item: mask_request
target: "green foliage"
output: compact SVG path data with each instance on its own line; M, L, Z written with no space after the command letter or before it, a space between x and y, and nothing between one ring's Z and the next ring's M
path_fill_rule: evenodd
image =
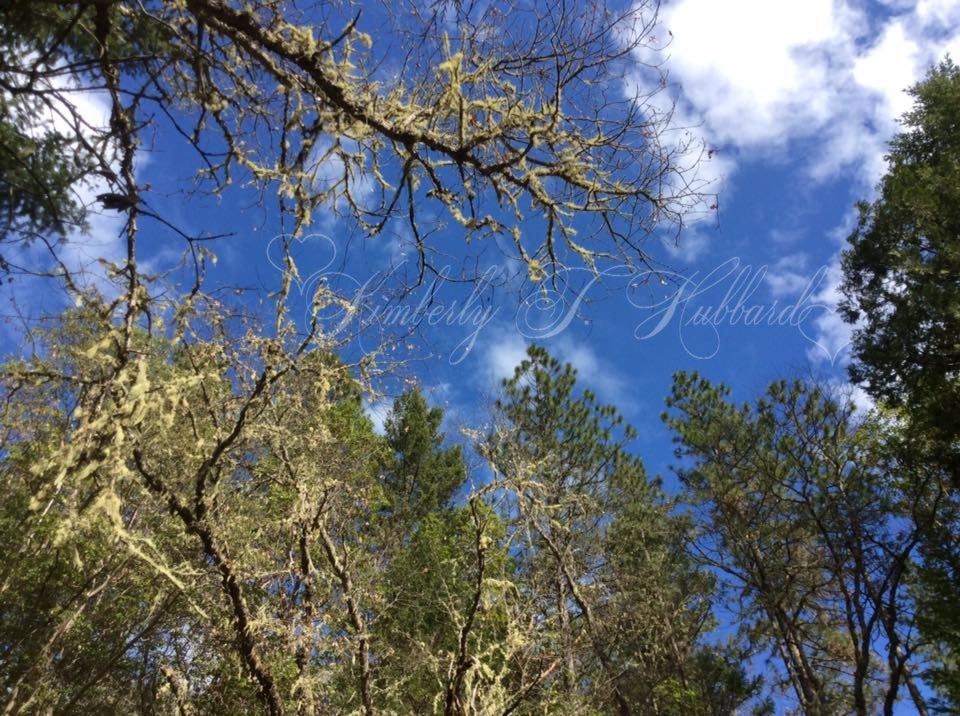
M725 390L694 376L677 376L669 420L690 463L680 472L692 511L681 512L628 448L635 434L618 412L577 387L576 372L534 347L506 385L491 429L477 446L494 471L467 491L462 453L442 443L442 415L415 392L402 396L381 438L363 411L365 389L331 350L293 348L260 332L222 333L198 305L192 327L177 343L135 328L129 335L104 310L87 307L70 313L33 358L5 366L0 479L8 496L0 510L0 531L11 553L0 576L0 630L6 655L0 670L11 708L119 712L189 710L200 713L265 712L529 713L722 714L769 707L747 665L764 649L773 648L807 713L869 710L896 702L899 691L922 704L911 667L917 652L908 584L921 525L905 519L926 497L884 449L885 424L853 421L848 407L801 383L778 382L753 406L730 405ZM711 643L718 584L736 598L743 629L729 645Z
M59 92L82 86L91 65L76 58L89 58L95 63L99 56L99 28L104 24L97 4L5 3L0 15L0 121L0 241L45 239L52 244L69 231L83 232L89 207L81 204L81 189L115 172L108 165L115 155L116 126L89 126L96 119L83 114L74 100L66 100ZM135 75L142 72L149 56L177 54L162 26L147 19L142 13L125 12L117 3L101 4L108 26L105 36L112 50L124 57L125 69Z
M956 279L960 270L960 68L947 59L912 90L915 107L903 117L904 130L891 142L888 171L880 186L880 197L872 204L861 204L859 226L849 238L850 247L844 256L844 308L850 322L865 322L855 333L853 375L874 395L891 406L903 406L907 418L918 428L938 437L942 463L960 469L960 416L955 408L960 401L960 288Z
M385 661L377 676L394 695L388 702L397 713L433 713L442 710L438 699L450 664L455 663L462 626L462 615L469 613L478 578L506 585L511 578L510 561L504 547L505 529L493 513L483 507L484 533L482 537L487 543L482 570L477 557L477 526L468 506L427 514L410 537L410 543L396 558L384 580L389 605L381 620ZM501 594L502 587L489 592L477 625L471 629L469 649L481 653L499 644L506 637L507 595ZM489 657L489 668L500 669L503 665L495 653Z
M896 411L902 429L894 443L899 457L919 485L939 485L938 496L925 506L928 528L924 536L923 566L919 574L920 625L931 644L932 679L947 700L947 708L960 708L960 614L955 604L960 582L960 546L956 543L960 509L954 492L960 484L960 302L960 120L960 70L948 57L911 90L915 107L902 118L903 129L891 142L888 171L879 187L880 197L872 204L860 204L860 223L849 239L850 247L844 255L844 309L849 320L862 322L855 334L855 359L850 372L875 397Z
M699 561L716 569L733 592L742 635L757 647L770 648L783 663L785 683L790 685L806 714L831 714L850 706L860 715L896 701L902 683L919 709L924 703L908 663L918 645L912 640L914 608L906 588L914 567L914 552L924 524L914 521L926 495L896 473L885 447L883 424L855 421L851 405L836 401L816 387L800 382L777 381L754 403L737 406L728 401L729 390L693 374L678 373L664 419L676 433L677 455L686 461L677 471L702 532L695 551ZM885 640L885 649L874 646L879 638ZM882 676L881 662L890 672Z
M414 390L403 394L395 402L392 411L385 421L385 433L391 452L382 466L384 484L390 505L390 513L393 518L416 522L450 504L452 499L465 481L466 471L460 446L442 448L445 435L439 431L444 412L438 407L429 407L419 391Z
M673 713L672 708L707 714L707 704L693 679L695 644L711 617L712 578L691 562L685 550L690 524L673 513L657 482L647 478L641 461L626 448L636 434L614 407L598 404L590 390L577 391L575 370L554 360L544 349L532 346L511 380L505 382L505 397L497 404L504 426L488 437L486 451L504 482L496 484L509 493L510 519L520 536L516 558L525 589L542 621L540 642L552 645L562 669L552 685L561 695L561 703L578 704L587 712ZM724 694L738 704L754 696L755 684Z
M924 563L920 570L918 595L919 609L918 623L930 643L929 654L932 664L927 674L940 696L937 702L938 712L954 713L960 703L960 610L957 603L957 586L960 582L960 550L957 546L955 537L958 532L954 530L937 530L926 542L923 549ZM960 520L953 514L952 525L960 524Z
M669 680L658 685L655 696L664 714L675 716L694 714L698 716L724 716L741 713L746 702L760 693L763 681L762 676L748 677L743 662L748 653L730 646L703 647L690 656L685 667L685 681ZM758 715L765 712L765 701L749 712Z
M0 213L3 223L2 233L4 237L14 234L35 234L49 231L64 234L69 226L80 227L85 215L73 196L75 184L89 171L83 162L82 154L70 138L52 131L44 133L36 131L29 121L42 110L36 103L0 97Z
M488 14L479 26L455 7L463 33L453 39L417 8L407 16L380 15L411 40L398 75L387 80L378 69L398 49L364 34L348 8L303 9L282 0L109 0L104 2L6 3L0 11L0 199L5 240L42 241L38 271L62 283L76 309L56 316L27 359L9 361L0 372L1 534L8 552L0 583L0 680L5 712L158 713L541 713L666 712L670 704L704 709L715 688L695 684L702 632L709 627L712 580L684 555L689 529L625 445L635 435L613 408L576 393L574 373L536 350L507 389L492 439L477 441L497 473L468 481L461 448L443 446L442 414L414 391L399 398L382 439L362 410L375 353L347 366L319 317L326 306L345 304L324 285L316 290L309 326L293 326L287 300L298 270L288 254L279 287L262 312L214 298L204 281L208 253L190 236L151 208L136 170L140 150L158 136L194 158L198 176L182 190L238 200L276 198L279 213L299 235L320 206L371 236L408 221L424 272L430 252L418 218L430 204L471 237L507 236L535 282L579 261L592 269L605 260L647 263L635 240L701 201L682 161L656 140L667 115L647 112L646 99L610 102L606 86L647 35L643 13L616 14L599 2L574 15L542 3ZM124 212L124 257L102 261L104 285L90 287L61 256L61 237L86 228L81 196L96 184L102 209ZM180 294L140 272L138 231L150 221L187 241L198 283ZM91 126L76 97L95 89L107 106L106 126ZM544 231L523 236L519 223L542 216ZM730 703L741 703L748 690L727 679ZM535 393L519 387L527 373L536 379ZM358 176L372 189L357 197Z

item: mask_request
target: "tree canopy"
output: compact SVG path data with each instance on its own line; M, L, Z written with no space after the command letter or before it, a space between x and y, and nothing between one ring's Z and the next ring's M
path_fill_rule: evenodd
M597 2L576 13L561 2L480 9L460 4L425 8L416 3L374 5L358 11L337 3L301 7L279 0L235 4L218 0L136 2L118 1L50 4L9 3L2 12L4 59L0 66L3 208L8 217L3 242L46 240L81 221L95 206L127 213L131 232L139 219L169 239L196 241L216 234L208 225L187 232L151 209L151 188L136 180L136 160L159 130L195 168L196 180L187 193L246 193L249 199L277 197L289 231L298 235L320 209L347 217L354 228L372 237L403 223L414 236L422 272L431 266L432 233L418 217L426 212L434 225L444 215L467 239L498 236L509 242L537 280L574 261L591 266L607 258L641 267L648 259L640 243L661 222L676 224L703 198L686 149L660 141L671 117L645 96L623 96L625 60L648 42L657 9L644 3L623 10ZM102 125L85 115L75 97L84 90L101 92L109 102L109 120ZM543 231L525 232L521 223L535 216ZM85 183L99 190L96 201L76 189ZM661 78L653 66L647 83L655 92Z
M903 130L891 141L888 171L880 185L877 201L860 205L860 221L844 257L844 308L849 320L860 322L854 338L855 361L851 366L852 377L895 414L903 429L895 443L901 460L915 473L917 482L941 484L942 497L931 507L930 528L924 538L924 567L921 572L921 623L934 647L935 679L954 706L960 704L960 679L956 661L960 652L960 616L954 600L960 584L960 546L956 541L959 505L955 494L960 481L960 312L960 70L948 57L911 90L915 107L903 117Z
M636 273L651 261L643 241L662 226L677 230L704 199L690 146L667 139L672 113L655 97L666 77L652 60L640 82L625 83L626 62L652 46L657 4L463 3L304 4L280 0L78 0L60 3L6 3L0 11L0 266L4 280L35 275L59 292L55 307L0 369L0 533L6 556L0 571L0 698L5 713L539 714L768 715L786 700L810 716L951 709L958 697L956 431L958 69L947 60L915 89L917 104L891 148L891 170L874 205L864 205L845 265L848 316L861 324L854 373L882 403L867 413L811 381L777 381L750 403L734 405L726 388L693 374L677 373L664 418L677 446L676 490L648 472L637 448L645 437L542 346L530 346L478 425L459 426L415 384L392 390L393 406L379 430L368 407L384 398L384 341L361 353L327 318L353 307L327 283L311 284L305 321L293 321L293 289L303 285L292 245L323 212L344 222L344 240L409 231L423 281L453 226L469 254L478 241L503 241L533 284L557 278L571 264L596 272L613 260ZM171 201L248 201L283 238L277 284L244 301L244 289L207 281L218 234L202 210L182 225L158 206ZM193 275L187 285L170 285L148 270L143 241L181 244ZM94 224L106 211L119 219L122 253L99 256L94 280L73 262L74 246L97 246ZM146 182L141 169L159 137L174 144L191 180Z

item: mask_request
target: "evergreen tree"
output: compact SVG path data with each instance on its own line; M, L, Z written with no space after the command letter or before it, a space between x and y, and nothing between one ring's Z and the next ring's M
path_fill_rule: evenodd
M386 438L390 452L382 466L383 479L392 518L415 522L450 505L453 498L462 487L467 475L461 448L457 446L443 447L445 436L440 430L444 412L441 408L429 406L419 390L411 390L398 397L384 423Z
M960 69L948 58L912 89L914 108L903 117L904 130L891 141L888 170L879 187L881 196L872 204L861 203L859 225L849 238L850 248L844 253L844 311L851 322L863 321L854 336L855 361L850 372L872 394L892 407L900 407L914 428L936 438L940 463L949 466L960 481L960 415L955 407L960 403L960 274Z
M907 589L915 565L914 554L925 525L915 518L926 496L888 459L884 426L870 421L859 423L853 418L853 406L833 400L816 387L799 382L777 381L755 402L738 406L728 400L729 390L693 374L678 373L664 418L676 434L677 455L686 461L677 471L701 530L695 553L699 561L717 571L734 594L737 618L745 638L759 647L769 647L783 666L783 674L804 713L819 716L842 712L891 714L904 686L919 713L926 713L926 700L915 678L918 644L913 638L915 606Z
M924 537L924 561L920 575L921 625L932 646L933 678L947 700L946 708L960 708L960 615L955 597L960 588L960 503L955 494L960 485L960 318L960 142L960 70L948 57L911 90L915 104L902 120L903 130L891 141L888 170L879 187L880 194L876 202L860 204L860 223L849 239L850 246L844 255L844 309L848 320L859 323L854 335L854 358L850 371L868 392L895 412L902 429L894 442L900 460L919 485L930 485L926 509L930 528Z
M444 447L445 436L440 430L444 414L442 408L429 406L420 391L414 388L398 397L385 421L386 454L379 469L384 487L384 546L394 550L382 585L388 605L379 621L380 630L378 679L383 683L390 709L405 713L429 713L446 706L447 693L441 687L458 661L463 615L470 613L479 579L498 580L508 579L506 555L502 548L503 527L484 503L457 504L454 497L463 489L467 472L461 446ZM474 615L465 646L468 652L485 649L502 637L503 609L495 606ZM485 540L482 555L477 550L477 539Z
M509 492L511 524L517 538L518 577L540 620L537 644L551 644L561 668L552 685L568 708L631 713L709 712L687 674L699 635L710 621L712 580L685 557L686 522L672 515L657 481L648 479L641 461L626 448L637 435L613 406L599 404L590 390L577 391L575 370L534 345L505 387L505 396L497 405L503 425L488 438L486 451L502 480L497 486ZM739 704L753 695L755 683L726 696Z

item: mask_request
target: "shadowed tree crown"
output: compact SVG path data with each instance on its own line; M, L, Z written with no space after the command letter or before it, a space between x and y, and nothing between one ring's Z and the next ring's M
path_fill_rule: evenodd
M397 398L390 414L385 421L385 435L391 451L383 466L384 480L393 515L416 521L447 506L466 480L466 470L460 446L444 447L445 434L439 431L444 416L441 408L428 406L420 390L411 390Z

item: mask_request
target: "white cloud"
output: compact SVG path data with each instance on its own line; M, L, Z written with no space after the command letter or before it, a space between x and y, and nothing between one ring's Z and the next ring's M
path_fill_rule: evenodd
M842 46L849 41L831 0L811 0L801 3L771 2L767 0L743 0L719 3L712 0L682 0L667 7L662 20L674 38L668 49L670 73L680 82L685 97L705 120L706 128L717 142L742 146L781 143L786 137L784 131L823 122L830 112L830 97L822 91L829 86L830 54L826 51L830 45Z
M484 353L482 371L488 383L497 387L502 379L512 377L516 366L526 358L527 344L518 333L503 332L489 343Z
M628 383L609 362L600 358L592 346L565 333L547 343L546 348L560 363L569 363L576 369L579 385L593 390L601 400L618 404L622 410L629 410L631 406ZM482 375L490 387L499 387L501 379L513 377L515 368L527 357L527 342L518 334L504 330L491 341L483 354Z
M785 247L795 244L801 240L805 233L803 229L787 229L782 227L772 228L769 234L769 240L778 246Z
M601 360L591 346L563 334L551 347L558 359L565 363L570 363L577 370L578 380L590 388L604 401L616 402L623 411L629 409L629 389L626 383L612 366Z
M848 361L853 328L842 319L837 309L842 298L840 287L842 279L842 270L838 259L828 265L823 288L811 298L811 303L827 308L813 320L812 346L807 350L807 357L813 364L824 363L839 367Z
M711 236L702 230L685 230L679 236L662 239L662 244L671 258L688 262L692 262L706 253L711 243Z
M764 275L764 280L774 298L780 298L799 294L810 281L808 270L808 257L802 252L781 257L776 263L769 267Z
M678 120L686 126L699 127L708 146L719 146L737 153L783 153L795 139L815 139L820 148L806 160L810 177L822 181L850 168L868 188L882 175L885 144L896 128L895 119L911 105L906 90L949 50L960 50L960 4L952 0L926 0L910 5L897 3L890 18L871 18L851 0L808 0L801 2L762 0L678 0L663 7L662 22L672 36L665 49L671 80L680 88ZM637 59L650 62L646 52ZM734 170L727 159L726 172Z
M725 159L724 174L731 175L737 167L731 158L786 157L791 145L799 140L813 141L816 148L800 161L813 181L829 180L848 172L860 185L858 192L868 194L885 171L886 142L897 130L897 118L912 105L906 91L947 53L960 56L960 4L954 0L886 0L889 15L870 17L855 0L807 0L803 2L764 0L677 0L663 7L661 20L672 40L665 48L671 79L676 87L677 118L687 127L697 127L707 146L720 148ZM848 358L851 329L834 310L825 312L816 319L808 357L814 362L842 363ZM790 265L796 256L782 260L765 278L774 297L795 294L805 285L802 269ZM839 301L842 274L838 253L830 260L824 287L813 300L835 309ZM835 233L845 238L851 228L849 215ZM638 55L638 66L652 61L646 52ZM660 107L670 100L659 98Z
M662 124L664 130L656 139L663 155L668 158L677 173L663 176L662 196L668 196L674 192L680 200L668 203L668 207L684 214L689 226L715 217L713 198L736 168L736 164L730 153L717 151L713 138L705 129L702 115L685 97L658 90L652 83L644 63L658 61L645 50L637 55L639 62L626 79L626 91L631 97L640 98L651 123L655 125ZM691 190L703 194L699 200L686 198Z
M921 0L916 6L916 16L924 27L937 26L954 26L960 23L960 5L954 0Z
M810 363L839 368L847 363L853 328L842 319L837 309L842 298L840 288L842 273L839 254L834 254L826 266L816 268L810 265L809 256L803 253L795 253L783 257L767 269L764 279L773 298L778 300L794 298L806 295L805 304L818 307L809 325L799 327L811 344L805 353Z
M836 397L842 400L851 402L854 407L854 415L860 417L864 416L876 407L875 401L861 386L853 384L847 381L834 378L827 381L827 386L834 391Z
M906 24L901 20L890 21L879 40L870 49L855 60L853 68L853 79L860 85L880 96L891 119L901 115L910 108L910 98L904 90L914 83L916 77L915 64L920 51L917 42L907 36Z
M827 267L825 287L812 299L817 303L834 309L818 317L813 335L813 339L816 344L808 353L808 358L814 363L828 362L837 367L846 365L850 357L850 345L855 328L845 322L836 310L841 298L840 287L843 277L841 262L841 254L838 250L831 258ZM846 213L842 221L828 234L828 238L839 247L844 247L847 238L857 224L858 216L856 210L850 209Z
M385 421L391 410L394 402L388 398L382 398L371 402L364 400L363 406L367 415L372 422L374 431L379 435L385 435Z

